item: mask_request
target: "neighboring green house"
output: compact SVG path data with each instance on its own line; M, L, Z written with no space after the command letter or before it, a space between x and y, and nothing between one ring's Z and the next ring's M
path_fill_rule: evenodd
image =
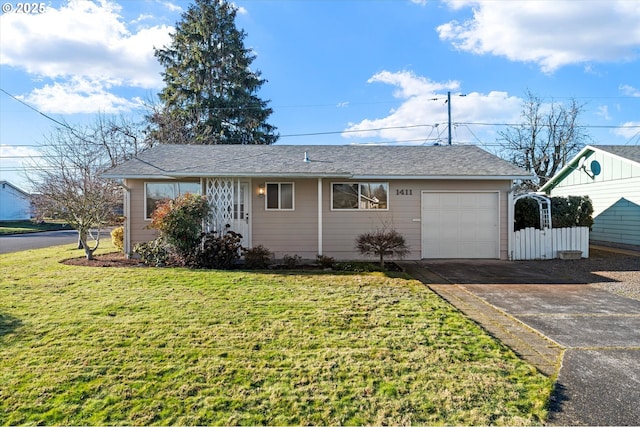
M594 244L640 250L640 146L589 145L583 149L557 174L548 181L540 190L552 196L590 196L594 207L594 224L590 233L590 242Z
M319 255L331 256L339 260L362 258L354 246L357 235L384 227L393 228L404 236L411 250L407 259L436 258L480 258L507 259L510 225L513 216L512 187L514 180L532 178L529 173L475 146L449 146L221 145L159 145L112 169L104 176L120 180L125 190L125 251L129 254L136 243L155 239L155 232L147 227L155 205L160 200L188 192L206 194L211 206L211 215L206 225L209 231L223 232L228 229L243 234L245 247L266 246L279 258L286 254L312 259Z

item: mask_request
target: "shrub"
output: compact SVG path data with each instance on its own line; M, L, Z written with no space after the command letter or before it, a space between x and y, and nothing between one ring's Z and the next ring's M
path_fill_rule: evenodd
M378 255L380 266L384 270L384 257L387 255L396 256L402 258L410 251L403 236L395 230L378 229L376 231L359 235L356 240L356 247L360 253L367 255Z
M113 229L110 234L113 245L121 252L124 252L124 226L120 226Z
M593 211L592 202L588 196L569 196L567 197L555 197L551 198L552 225L554 228L573 227L583 226L591 228L593 221L592 217Z
M203 221L209 214L209 206L205 197L200 195L187 193L178 197L174 200L166 200L158 204L152 215L152 220L149 227L160 231L161 237L164 237L167 243L173 247L179 256L185 259L191 259L201 239L202 225Z
M297 255L289 256L291 255L285 254L283 257L283 265L288 269L294 269L299 266L302 262L302 260L301 256Z
M246 267L252 269L264 269L268 268L272 261L273 253L262 245L260 245L253 248L247 250L245 254L245 259Z
M134 252L140 255L141 259L145 264L157 266L164 266L169 263L170 255L170 248L162 237L160 237L152 241L136 244L134 248Z
M229 269L233 267L242 255L243 247L241 246L242 236L243 235L230 231L223 236L219 236L215 233L201 233L201 241L194 255L194 266L199 268L218 269Z
M565 197L559 196L551 197L551 219L553 228L575 227L580 226L591 227L593 224L592 214L593 210L592 202L588 196L571 196ZM530 227L540 229L540 218L539 205L534 199L528 198L524 198L517 201L514 210L514 229L515 231Z
M317 264L322 268L326 269L327 268L333 268L335 264L335 258L324 255L317 255L316 260L316 264Z

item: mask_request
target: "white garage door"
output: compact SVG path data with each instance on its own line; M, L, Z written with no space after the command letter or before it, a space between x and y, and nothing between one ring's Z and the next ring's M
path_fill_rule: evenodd
M422 236L422 258L499 258L499 193L495 192L422 192L422 216L421 220Z

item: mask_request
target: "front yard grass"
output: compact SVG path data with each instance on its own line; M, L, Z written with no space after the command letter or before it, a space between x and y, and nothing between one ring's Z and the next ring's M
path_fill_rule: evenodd
M60 222L38 222L27 220L21 220L19 221L0 221L0 235L5 235L31 233L45 231L54 231L67 229L71 229L67 224Z
M417 281L377 274L332 274L195 271L183 269L73 267L58 263L61 259L83 255L67 246L0 256L0 424L131 425L167 424L202 425L278 425L397 424L481 425L496 424L523 425L544 423L552 383Z

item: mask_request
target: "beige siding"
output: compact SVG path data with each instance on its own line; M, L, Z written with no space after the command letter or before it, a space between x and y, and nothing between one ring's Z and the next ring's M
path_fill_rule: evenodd
M332 211L331 206L331 183L336 182L346 182L342 180L323 179L322 211L323 221L323 254L334 257L339 260L358 259L362 257L355 248L355 239L360 234L384 227L394 228L404 236L411 250L406 259L421 259L421 191L491 191L500 190L500 258L507 259L508 229L507 225L508 199L507 193L510 187L510 181L428 181L398 180L389 182L389 211ZM253 246L263 245L273 251L278 258L285 254L296 254L308 259L314 259L318 252L317 229L317 179L295 181L295 212L264 211L264 200L256 196L258 183L254 183L253 218Z
M394 228L404 236L411 250L406 259L421 259L421 191L500 191L500 258L507 259L508 225L507 221L509 181L449 181L441 180L427 181L409 180L379 181L389 183L389 211L332 211L331 206L331 183L346 181L327 179L322 180L323 254L340 260L359 259L363 258L355 249L355 239L360 234L384 227ZM252 247L263 245L273 252L278 259L287 254L300 256L306 259L314 259L318 253L318 179L255 179L251 180L251 237ZM156 231L145 228L150 222L144 218L144 180L126 180L131 192L131 207L130 218L132 247L137 243L151 240L156 237ZM294 211L265 211L265 198L258 196L258 187L267 182L295 182L294 204Z
M275 179L253 179L252 190L252 247L262 245L274 252L276 257L280 258L284 255L298 255L306 259L315 259L318 252L317 232L318 228L317 215L317 179L295 180L273 178ZM274 183L279 182L294 182L294 211L265 210L265 198L257 195L259 185L263 185L266 182Z

